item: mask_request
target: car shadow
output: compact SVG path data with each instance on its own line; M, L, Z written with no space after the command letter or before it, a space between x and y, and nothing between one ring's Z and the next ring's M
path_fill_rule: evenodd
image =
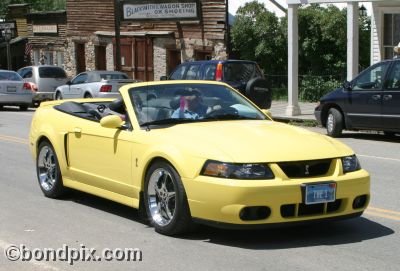
M242 230L244 231L225 230L203 227L199 231L188 236L186 238L195 240L199 240L220 245L256 250L271 250L304 247L309 247L357 243L390 235L396 233L391 229L364 217L354 218L354 219L332 222L327 222L298 226L259 230Z
M191 232L174 238L206 242L225 246L256 250L271 250L304 247L311 247L325 245L333 245L355 243L387 236L395 233L392 229L364 217L361 217L342 221L330 222L323 222L314 224L298 226L276 228L261 230L228 230L199 225ZM146 228L150 227L136 209L85 193L77 191L74 191L61 199L94 208L141 224Z
M364 140L370 140L384 142L396 143L400 142L400 133L397 135L385 135L379 132L346 132L341 135L341 138L350 138Z
M0 111L13 112L33 112L37 109L35 108L30 107L26 110L20 110L19 107L9 106L2 106L4 107L0 108Z

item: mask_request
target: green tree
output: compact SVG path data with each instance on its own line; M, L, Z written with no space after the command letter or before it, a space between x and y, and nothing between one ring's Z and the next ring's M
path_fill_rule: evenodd
M61 10L65 9L66 5L66 0L1 0L0 3L0 18L5 18L7 11L7 9L8 5L13 4L21 4L25 3L31 5L31 11L46 11L57 10Z
M273 13L268 11L263 4L253 1L246 4L238 9L235 21L231 29L231 33L233 50L239 52L241 59L253 60L259 63L259 65L263 68L265 73L274 74L278 72L282 73L282 69L286 66L287 60L287 46L284 31L283 33L280 19Z

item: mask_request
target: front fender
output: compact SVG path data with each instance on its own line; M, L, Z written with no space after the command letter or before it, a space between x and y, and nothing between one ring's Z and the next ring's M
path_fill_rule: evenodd
M200 157L195 156L170 145L155 145L147 149L138 162L139 167L134 177L134 180L141 183L134 184L141 187L141 190L143 190L146 173L148 169L151 165L156 159L161 159L165 160L171 164L182 178L187 178L191 179L200 173L201 168L205 161L205 159Z

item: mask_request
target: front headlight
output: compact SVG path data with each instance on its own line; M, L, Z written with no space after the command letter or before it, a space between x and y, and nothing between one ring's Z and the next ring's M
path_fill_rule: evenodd
M217 161L213 161L209 160L204 165L201 172L201 175L217 177L223 178L242 179L273 179L274 175L270 169L266 164L253 164L231 163L225 163Z
M356 171L360 169L361 169L360 163L359 162L355 154L351 156L343 157L342 159L343 171L344 173Z

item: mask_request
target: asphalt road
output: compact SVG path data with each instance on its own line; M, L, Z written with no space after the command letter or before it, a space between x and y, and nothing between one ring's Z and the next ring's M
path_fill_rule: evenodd
M351 146L357 153L363 167L372 174L372 200L370 206L362 217L351 220L321 225L258 231L228 231L205 227L200 227L197 232L178 238L165 237L154 232L154 230L141 222L136 210L105 200L79 192L75 192L60 200L47 199L42 194L37 183L34 163L28 149L28 135L32 112L21 112L9 109L0 113L0 270L263 270L399 270L400 262L400 199L399 195L400 189L400 139L387 138L381 135L360 133L346 133L341 140ZM137 248L141 250L141 261L82 261L71 264L65 261L10 261L3 254L11 244L19 246L24 244L30 251L47 248L57 249L67 245L72 249L79 249L83 247L96 249L96 255L101 255L102 249ZM323 129L309 128L318 132L324 133Z

